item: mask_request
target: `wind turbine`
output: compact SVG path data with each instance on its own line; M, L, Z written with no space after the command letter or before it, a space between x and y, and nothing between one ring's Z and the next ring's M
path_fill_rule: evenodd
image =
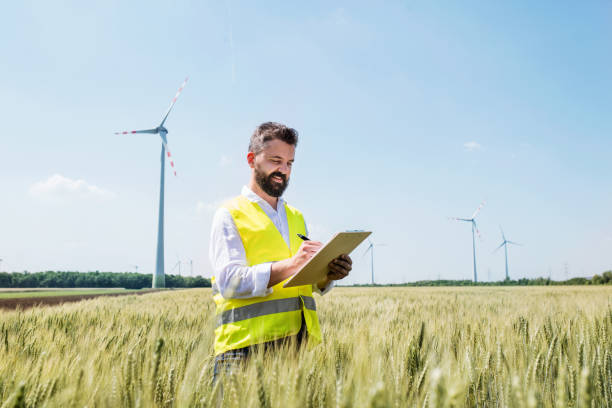
M180 277L181 275L181 266L182 262L180 258L178 252L176 255L177 261L175 265L172 268L171 272L175 272L174 271L177 267L178 265L178 273Z
M473 260L474 278L474 282L477 282L477 268L476 263L475 240L475 233L480 237L480 233L477 227L475 220L476 217L485 204L484 200L475 211L470 218L459 218L451 217L452 220L468 222L472 223L471 224L472 229L473 247Z
M506 280L509 280L508 260L508 256L507 245L509 244L522 246L522 244L507 240L505 236L502 228L500 224L500 229L502 236L503 242L492 252L496 252L498 250L503 246L505 251L505 260Z
M152 288L165 288L164 257L164 194L165 170L165 157L167 153L172 169L174 169L174 163L167 143L167 137L168 131L164 125L170 113L185 85L188 79L186 78L176 93L164 115L160 125L152 129L127 131L121 132L115 132L115 135L124 134L135 134L139 133L154 134L159 134L162 143L161 150L161 163L160 186L159 207L158 228L157 243L156 266L155 274L153 275L152 284ZM175 177L177 172L174 170Z
M178 271L179 277L181 274L181 262L179 259L176 264L173 267L171 271L171 274L177 267L178 265Z
M371 259L371 284L374 285L374 249L376 245L376 247L383 246L387 246L384 244L375 244L369 239L368 238L369 245L366 249L363 255L364 256L366 255L368 251L370 251Z

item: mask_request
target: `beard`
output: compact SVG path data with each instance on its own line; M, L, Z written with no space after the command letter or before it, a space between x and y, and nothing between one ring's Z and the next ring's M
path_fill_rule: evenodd
M262 171L255 167L255 178L257 183L262 190L267 194L273 197L280 197L286 189L288 185L288 181L285 175L279 172L274 172L269 175L267 175ZM281 183L272 180L273 177L278 177L282 179Z

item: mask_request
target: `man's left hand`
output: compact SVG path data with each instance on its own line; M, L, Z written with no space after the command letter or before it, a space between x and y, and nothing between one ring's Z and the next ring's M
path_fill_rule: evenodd
M327 275L328 280L339 280L345 278L349 273L352 269L352 262L351 258L347 255L343 254L331 261L328 266L330 270Z

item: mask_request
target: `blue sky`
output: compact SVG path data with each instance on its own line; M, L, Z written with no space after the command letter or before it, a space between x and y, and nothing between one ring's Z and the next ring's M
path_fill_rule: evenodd
M114 136L115 131L155 127L185 75L191 77L166 125L179 176L166 175L166 271L170 271L178 260L193 260L194 272L209 277L208 239L212 215L219 202L238 193L250 174L245 157L250 134L261 121L280 121L298 129L301 137L286 199L305 213L313 238L325 241L337 230L373 229L375 242L387 244L375 250L377 282L472 277L470 225L447 220L449 216L468 217L483 199L487 202L478 218L483 240L477 242L479 276L484 280L504 278L503 252L491 253L500 242L499 223L509 239L525 244L509 249L511 277L564 276L588 276L612 268L612 118L612 2L379 2L312 2L307 5L284 2L104 2L13 2L4 6L4 22L0 29L3 130L0 169L0 270L134 270L151 272L154 266L159 180L159 137L150 135ZM361 247L354 253L355 267L347 283L369 281L370 264Z

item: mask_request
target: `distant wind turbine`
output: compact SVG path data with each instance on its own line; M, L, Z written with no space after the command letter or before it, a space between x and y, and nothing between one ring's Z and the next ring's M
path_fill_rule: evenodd
M167 153L171 165L174 170L174 164L167 142L167 137L168 131L164 125L174 105L187 82L188 78L186 78L178 90L170 105L164 115L160 125L153 129L128 131L120 132L115 132L115 135L124 134L134 134L138 133L159 134L162 142L161 151L161 166L160 185L159 208L156 262L156 269L152 281L152 288L161 288L165 287L164 256L164 193L165 171L165 157ZM176 177L176 170L174 174Z
M476 217L485 204L484 200L475 211L470 218L459 218L451 217L452 220L468 222L472 223L471 224L472 229L473 247L473 262L474 278L474 282L477 282L477 266L476 262L475 241L475 232L480 238L480 233L477 227L475 220Z
M177 258L177 262L173 267L171 271L172 272L178 267L178 273L180 277L181 275L181 266L182 262L178 254L178 252L176 256Z
M363 255L364 257L368 252L369 250L371 257L371 284L374 285L374 249L375 247L386 246L386 244L375 244L369 239L368 238L369 245L366 249Z
M181 275L181 262L179 259L176 264L173 267L171 271L171 274L177 267L178 265L178 274Z
M522 246L522 244L507 240L505 236L502 228L500 224L500 229L502 236L503 242L492 252L495 252L501 248L503 245L505 252L505 262L506 280L510 280L509 279L508 256L507 245L509 244Z

